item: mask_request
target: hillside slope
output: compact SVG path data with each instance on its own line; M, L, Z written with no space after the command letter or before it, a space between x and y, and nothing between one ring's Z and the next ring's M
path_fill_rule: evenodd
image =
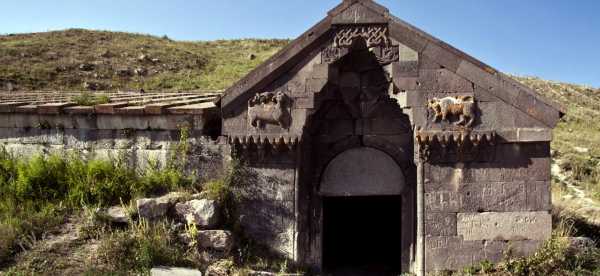
M147 35L76 29L41 33L0 36L0 90L80 90L84 89L97 90L137 89L154 90L189 90L194 89L217 90L226 88L289 42L285 40L242 40L199 42L185 42L173 41L166 37L161 38Z
M213 90L225 89L287 44L290 40L227 40L207 42L179 42L153 36L115 32L72 29L63 31L0 36L0 90L83 90L188 90L192 89ZM600 199L600 117L600 90L584 86L548 81L531 77L514 77L519 81L533 88L545 96L561 103L567 108L567 115L555 130L555 159L571 182L585 191L586 197Z

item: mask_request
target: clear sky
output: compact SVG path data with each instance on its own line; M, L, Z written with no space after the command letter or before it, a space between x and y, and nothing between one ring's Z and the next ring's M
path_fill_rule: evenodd
M520 75L535 75L546 79L585 84L600 88L600 1L594 0L378 0L382 4L387 6L393 14L504 72ZM82 28L134 32L161 36L166 35L175 40L205 40L243 38L294 38L323 18L328 10L339 4L339 0L133 0L0 0L0 33L36 32L69 28Z

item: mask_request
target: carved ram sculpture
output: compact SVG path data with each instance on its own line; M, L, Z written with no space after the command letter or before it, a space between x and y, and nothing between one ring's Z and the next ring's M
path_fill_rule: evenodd
M248 103L248 123L254 127L257 128L263 127L265 123L276 124L285 129L288 127L290 117L287 107L290 99L282 92L278 92L274 93L270 92L266 92L255 95Z
M441 119L443 121L449 121L449 116L456 116L460 119L454 125L463 125L466 127L471 127L475 119L475 101L473 96L452 96L439 99L435 97L428 102L428 107L433 111L434 115L433 122L437 122Z

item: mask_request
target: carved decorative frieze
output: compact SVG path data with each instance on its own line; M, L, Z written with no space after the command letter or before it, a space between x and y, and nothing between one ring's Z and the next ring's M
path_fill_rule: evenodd
M455 118L454 126L463 126L467 128L471 128L475 120L476 109L474 96L452 96L439 99L435 97L428 101L427 107L433 112L433 122L436 123L440 121L450 122L451 118Z
M340 59L348 53L348 49L346 48L334 47L335 46L330 46L325 48L322 52L322 56L323 62L328 63L332 63Z
M377 59L380 64L389 64L393 62L398 61L400 57L400 53L399 46L383 46L378 48L375 52Z
M385 46L390 45L388 35L389 31L387 25L349 25L339 27L334 38L334 42L333 43L334 47L351 47L357 38L361 38L366 42L366 46L370 48L378 46Z
M269 136L249 135L247 136L235 136L229 137L228 143L232 146L231 148L233 156L243 156L259 160L263 160L268 155L273 155L285 153L293 153L295 149L300 142L300 138L297 136Z
M325 63L332 63L340 59L350 52L351 49L359 39L363 40L366 47L371 50L376 57L380 64L384 65L399 60L399 45L392 45L389 35L389 30L387 25L383 24L373 24L371 25L341 25L337 27L332 43L322 51L322 58Z
M495 152L494 147L496 143L497 134L493 131L432 131L418 130L415 136L415 140L419 145L421 158L431 163L458 162L471 162L478 161L480 162L492 160Z
M255 128L262 128L266 124L274 124L278 125L282 128L285 129L289 128L291 118L290 113L288 108L290 103L290 100L288 96L282 92L267 92L263 93L259 93L249 100L248 105L248 124Z

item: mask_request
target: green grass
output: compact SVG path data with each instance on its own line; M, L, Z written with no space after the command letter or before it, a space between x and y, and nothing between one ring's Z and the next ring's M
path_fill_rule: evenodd
M77 29L42 33L0 36L0 89L6 81L23 90L82 90L84 82L97 84L104 90L189 90L193 89L210 90L220 90L225 89L287 44L289 40L228 40L204 42L195 42L177 41L147 35ZM133 73L128 76L119 76L116 72L120 69L128 69ZM80 64L92 64L94 69L86 71L80 69ZM146 73L134 74L134 69L141 69ZM252 54L254 59L248 58Z
M45 232L63 223L66 215L87 205L108 206L128 202L137 196L146 196L182 188L192 189L193 180L183 174L183 170L173 167L160 168L152 167L142 171L128 167L124 160L84 160L74 155L70 156L39 156L26 160L19 159L3 150L0 151L0 267L10 261L15 252L26 249Z
M77 95L71 99L76 105L83 106L93 106L101 104L105 104L110 102L109 96L105 95L95 95L90 92L86 91L82 92L78 95Z

